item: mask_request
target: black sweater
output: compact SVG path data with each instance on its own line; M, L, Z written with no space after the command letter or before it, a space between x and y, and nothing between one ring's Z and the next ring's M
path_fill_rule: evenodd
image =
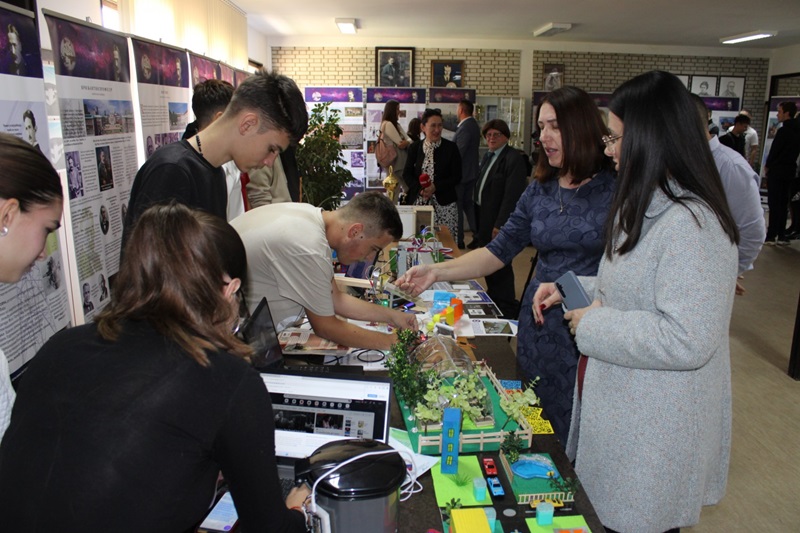
M10 426L0 446L0 500L3 504L2 530L25 532L61 532L112 531L116 533L181 533L203 519L212 501L218 474L221 469L229 484L245 532L305 532L303 514L287 509L281 497L274 454L274 423L270 398L262 379L245 361L223 352L209 354L210 367L203 367L154 330L148 323L130 322L116 343L100 339L94 324L69 329L55 335L32 360L20 384Z

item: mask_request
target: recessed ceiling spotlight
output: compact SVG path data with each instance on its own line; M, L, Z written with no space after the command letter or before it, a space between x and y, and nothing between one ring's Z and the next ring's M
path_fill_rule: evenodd
M720 42L724 44L733 44L766 38L777 36L777 31L762 31L758 31L750 32L733 36L721 38Z
M339 29L342 34L356 34L356 20L352 18L336 18L335 22Z
M550 22L532 31L533 32L534 37L547 37L552 36L569 30L573 27L571 23L560 23Z

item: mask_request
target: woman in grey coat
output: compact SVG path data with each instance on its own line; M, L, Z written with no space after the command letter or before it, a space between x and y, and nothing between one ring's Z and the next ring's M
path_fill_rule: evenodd
M606 250L596 277L580 278L594 304L565 314L581 353L568 452L576 461L576 470L604 525L615 531L662 532L698 523L701 506L717 503L723 496L727 479L731 437L731 400L728 332L737 270L737 233L708 144L704 126L694 112L688 92L674 75L653 71L629 80L616 90L610 102L609 127L611 134L602 139L619 172L615 197L608 219ZM534 312L539 320L549 307L562 300L552 284L542 284L534 299Z

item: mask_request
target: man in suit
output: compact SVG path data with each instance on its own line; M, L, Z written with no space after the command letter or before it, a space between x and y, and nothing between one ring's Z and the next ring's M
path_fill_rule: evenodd
M474 192L478 233L481 244L488 244L498 233L513 211L517 202L527 185L527 165L521 153L507 144L510 136L510 128L504 120L494 119L484 125L482 133L488 144L489 151L482 162ZM506 318L516 319L520 303L516 298L513 268L510 263L494 273L486 276L488 294L497 305Z
M769 154L765 163L765 174L767 178L769 214L769 221L765 244L770 245L790 245L786 233L787 211L791 193L791 187L797 168L797 160L800 153L800 121L795 116L797 112L797 104L792 101L785 101L778 105L778 121L783 124L776 132Z
M480 133L480 128L476 120L473 116L474 106L470 100L464 99L459 104L457 111L459 122L453 139L457 146L461 156L462 178L460 183L456 188L457 197L458 219L457 225L458 233L456 240L459 248L464 249L464 215L474 236L468 247L472 249L479 247L479 241L477 235L477 225L475 220L473 195L476 181L478 177Z

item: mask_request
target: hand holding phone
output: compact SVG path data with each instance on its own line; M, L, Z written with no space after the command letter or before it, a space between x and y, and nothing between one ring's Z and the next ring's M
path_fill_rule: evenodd
M562 301L564 308L568 311L588 307L593 304L574 272L568 271L555 281L555 285L562 297Z

